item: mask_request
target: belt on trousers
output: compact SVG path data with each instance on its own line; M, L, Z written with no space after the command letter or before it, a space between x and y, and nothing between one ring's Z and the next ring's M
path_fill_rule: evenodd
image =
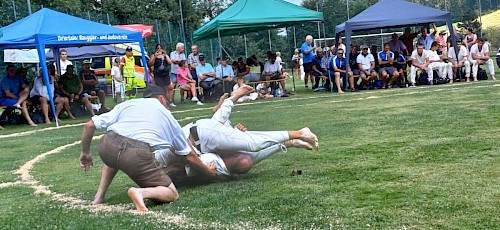
M200 151L201 151L201 147L200 145L199 138L197 130L197 126L192 126L190 129L190 134L194 141L194 147L198 149Z

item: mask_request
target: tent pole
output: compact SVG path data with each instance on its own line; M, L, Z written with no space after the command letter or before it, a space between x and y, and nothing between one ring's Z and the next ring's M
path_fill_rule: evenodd
M213 53L214 55L213 46L212 39L209 39L210 43L211 57L211 63L214 63L214 56Z
M271 34L270 30L268 30L268 34L269 44L269 50L272 51L271 35Z
M320 23L318 20L317 24L318 34L318 39L322 39L321 38L321 34ZM316 3L317 12L319 12L319 3ZM318 40L319 42L319 47L321 47L321 43L320 40Z
M56 124L56 127L59 127L59 125L55 107L54 102L54 93L51 89L50 87L51 83L49 77L48 68L47 68L45 52L45 45L43 44L38 44L37 49L39 57L39 62L41 66L42 70L43 78L46 83L50 104Z
M157 33L157 40L158 44L161 44L160 33L160 28L158 23L158 19L156 19L156 24L157 30L156 35Z
M107 17L108 25L111 25L110 20L109 13L106 13Z
M346 65L346 71L348 72L350 68L349 63L350 52L351 38L351 34L352 32L350 28L346 30L345 38L346 36L346 45L345 43L346 49L345 53ZM347 90L347 84L348 78L347 74L346 74L343 79L343 86L344 90ZM350 86L351 88L355 86Z
M291 51L290 42L288 30L288 27L286 27L285 29L286 31L287 42L289 53L290 56L290 53L294 53L292 52ZM295 72L293 68L293 63L291 63L292 69L291 68L292 74L292 79L293 85L292 92L295 92L295 79L294 72ZM290 60L289 58L288 60Z
M246 33L244 36L245 50L245 58L248 58L248 54L247 43Z
M14 18L17 22L17 17L16 6L14 0L12 0L12 4L13 10Z
M142 37L139 42L139 44L141 51L141 56L145 71L144 77L145 83L146 81L146 86L150 85L149 84L149 75L148 66L146 61L145 52L143 41Z
M218 30L218 35L219 49L219 54L221 58L222 56L222 43L221 39L220 30Z

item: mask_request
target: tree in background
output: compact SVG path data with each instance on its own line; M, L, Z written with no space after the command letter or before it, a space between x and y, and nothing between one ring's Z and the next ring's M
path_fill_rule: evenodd
M474 10L470 8L463 12L463 14L459 17L458 22L458 27L464 30L464 31L469 27L475 28L474 29L474 33L479 34L480 29L481 31L481 24L478 19L478 13Z

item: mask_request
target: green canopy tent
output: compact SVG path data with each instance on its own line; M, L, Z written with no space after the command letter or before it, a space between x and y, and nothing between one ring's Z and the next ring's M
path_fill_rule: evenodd
M250 32L257 32L274 28L283 28L291 26L300 25L304 22L323 22L324 18L323 13L307 9L303 7L281 0L239 0L232 5L216 17L200 28L193 33L193 40L200 40L218 37L219 43L219 51L222 55L222 49L221 36L238 35L243 35Z

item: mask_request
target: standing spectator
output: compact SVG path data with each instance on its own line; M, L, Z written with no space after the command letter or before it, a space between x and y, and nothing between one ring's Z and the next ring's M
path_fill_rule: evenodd
M492 78L492 80L496 80L495 75L494 68L494 64L492 60L490 58L490 52L489 48L486 44L485 46L485 41L483 38L479 38L477 44L472 45L470 52L470 62L473 66L472 67L472 72L474 80L475 81L477 81L477 77L479 65L484 64L488 66L490 74Z
M166 53L162 45L158 43L155 48L155 52L150 58L148 65L149 67L153 67L153 73L155 85L163 88L167 94L172 91L170 74L169 67L172 63L169 56ZM168 99L171 100L171 98Z
M398 39L398 37L397 33L393 33L391 37L391 41L389 41L390 51L394 53L398 53L402 54L407 52L407 47L402 41Z
M281 57L281 52L276 52L276 60L279 64L280 66L280 70L283 71L283 61Z
M111 75L113 79L114 89L114 102L117 103L118 94L120 95L121 101L122 103L125 99L125 88L122 75L121 76L120 67L120 62L119 58L115 58L113 62L113 66L111 70Z
M475 34L472 27L468 27L466 33L466 44L469 51L470 51L472 46L478 43L478 38L477 34Z
M295 49L294 53L292 57L293 71L295 77L299 77L300 75L300 63L299 63L301 58L299 54L299 49Z
M120 70L121 74L125 81L125 90L126 98L128 99L132 99L136 97L137 89L137 85L135 69L135 59L133 55L133 51L132 47L127 47L126 50L125 56L123 56L120 60Z
M429 34L428 35L427 29L424 25L421 29L421 36L418 40L418 43L423 44L424 44L424 48L427 50L430 50L431 46L435 39L435 36L437 32L437 30L434 24L433 25L433 29L434 29L433 33Z
M27 107L27 99L30 93L30 89L28 85L24 84L23 80L18 76L15 75L16 69L14 65L8 65L6 68L6 73L7 75L3 77L0 83L0 106L14 107L22 110L22 114L28 123L31 127L37 126L31 119L28 112Z
M399 38L403 43L407 49L405 55L411 55L414 49L414 39L417 37L418 33L411 33L411 29L408 27L404 29L406 30L405 31L401 37Z
M338 48L341 49L345 52L346 51L346 47L344 43L343 45L343 41L342 37L340 37L338 43ZM345 56L345 53L344 54Z
M174 89L177 84L177 71L179 67L178 63L182 60L186 60L186 56L184 52L185 47L183 43L177 43L176 48L176 50L171 52L170 54L170 58L172 62L171 69L171 85ZM173 107L177 107L174 103L174 99L175 95L173 90L169 92L171 100L170 102L171 102L169 106Z
M467 42L464 35L459 31L457 27L454 27L454 33L456 41L462 41L462 45L464 45L467 50ZM447 44L448 50L454 45L451 42L451 36L448 36L447 41L446 40Z
M65 49L61 49L60 52L60 74L63 75L67 70L67 65L73 65L73 63L71 61L67 60L67 51ZM61 76L59 75L56 70L56 77L57 77ZM54 65L56 68L56 64L54 61Z
M314 79L312 73L312 69L314 54L315 47L312 46L313 37L311 35L307 35L306 37L306 41L302 44L301 48L304 68L305 76L304 80L305 88L308 89L308 82L310 78L312 84L314 85Z
M214 69L210 63L206 63L206 60L204 54L200 53L199 56L200 63L197 67L197 71L199 82L200 80L200 85L202 88L205 102L213 102L215 98L214 97L214 92L216 88L217 88L221 89L217 91L222 91L222 81L216 80L215 78L216 74Z
M95 115L88 97L83 95L83 87L79 77L74 75L73 69L73 65L68 65L66 73L61 76L58 83L61 91L62 96L68 97L70 103L76 102L79 104L83 104L87 109L87 110L91 116Z
M199 59L199 53L198 46L196 45L192 45L191 47L191 51L192 51L188 56L187 63L188 63L191 75L195 81L195 86L198 87L199 85L198 76L196 72L196 69L200 62ZM199 92L197 88L196 91L196 95L192 95L187 99L193 98L191 97L196 96L198 98L200 98ZM188 95L190 94L189 92Z
M216 75L216 79L222 81L223 83L223 93L231 93L234 84L236 84L234 80L235 74L231 66L227 64L227 58L222 56L221 60L221 64L215 68ZM217 93L216 97L219 97L223 94L219 95Z
M105 112L110 111L108 110L110 109L105 107L105 93L104 91L97 88L96 87L99 83L96 75L94 71L90 69L91 63L89 60L84 60L83 63L83 67L79 74L79 77L82 83L83 88L83 92L92 96L98 96L99 100L101 104L100 113Z
M470 76L471 68L470 63L468 59L468 52L467 48L463 45L462 40L456 40L458 51L458 60L457 58L457 54L455 51L455 47L450 47L448 53L448 60L451 64L452 63L455 75L458 80L460 80L460 76L462 76L460 72L462 67L465 66L465 70L466 74L465 73L466 82L470 82Z

